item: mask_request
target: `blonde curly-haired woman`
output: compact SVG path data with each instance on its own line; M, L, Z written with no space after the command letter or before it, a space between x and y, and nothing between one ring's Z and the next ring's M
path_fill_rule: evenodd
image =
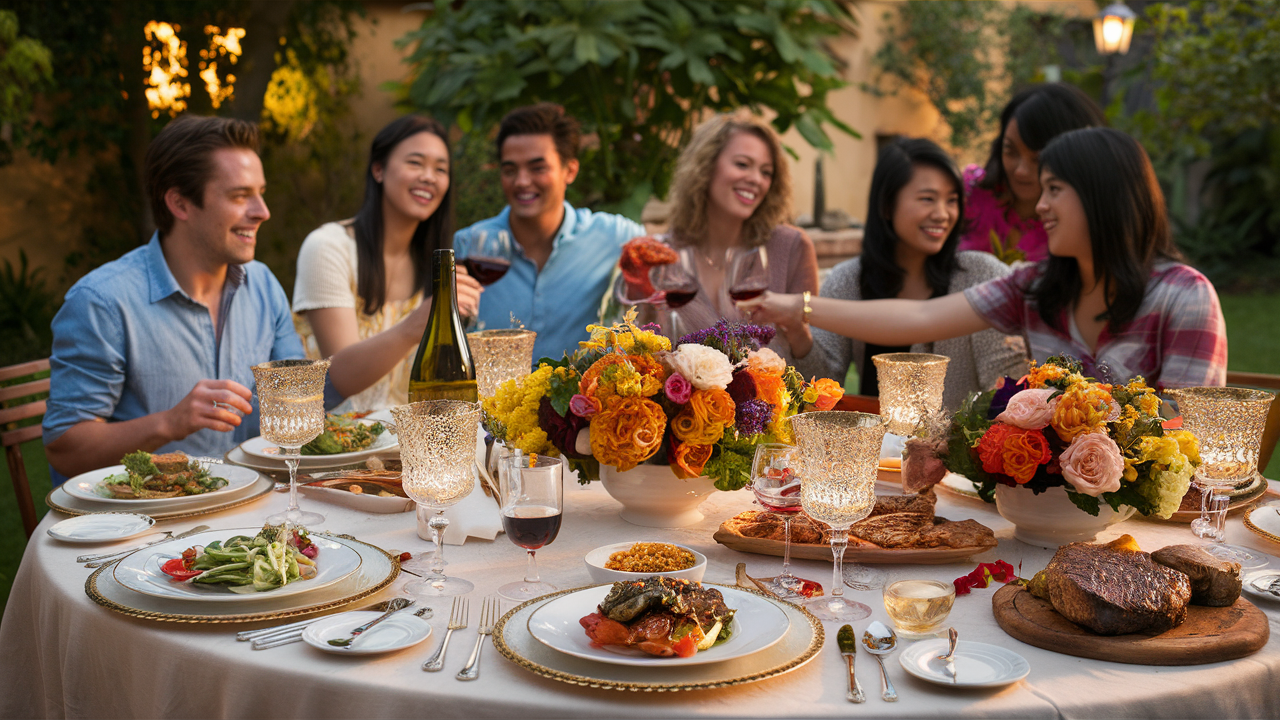
M673 204L668 236L662 238L674 247L690 249L700 288L696 297L678 310L681 331L687 333L712 326L721 318L737 320L742 317L729 297L726 282L728 260L737 249L763 246L768 256L768 289L776 293L817 293L819 288L816 254L811 240L799 228L789 225L792 187L788 165L778 136L769 125L743 111L716 116L698 127L678 160L669 196ZM790 361L792 344L811 345L810 329L801 322L778 327L779 333L770 346Z

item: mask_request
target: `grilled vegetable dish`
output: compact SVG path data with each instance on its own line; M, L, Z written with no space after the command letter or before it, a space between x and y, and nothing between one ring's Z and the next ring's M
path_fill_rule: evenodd
M734 611L726 606L722 595L717 589L703 588L699 582L656 576L641 580L616 582L595 612L579 619L592 643L601 646L612 645L636 649L658 657L688 657L729 639Z
M106 476L99 485L102 494L110 498L147 500L208 493L228 486L227 479L214 476L197 461L191 459L181 452L154 455L143 451L138 451L124 456L121 461L127 472Z
M326 417L325 430L313 440L302 447L300 451L302 455L331 455L359 451L369 448L386 429L381 423L363 423L360 419L365 413L352 413L341 415L330 415Z
M317 574L315 559L318 549L307 536L305 529L293 527L286 536L283 526L265 526L256 536L235 536L225 541L215 541L206 546L196 546L186 549L180 557L162 563L161 570L176 580L210 584L226 584L231 592L246 593L272 590L296 581L310 579Z

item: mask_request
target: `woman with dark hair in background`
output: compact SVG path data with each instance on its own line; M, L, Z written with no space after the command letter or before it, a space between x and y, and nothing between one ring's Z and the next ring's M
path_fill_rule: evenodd
M1036 207L1049 238L1049 259L956 294L926 300L890 299L859 302L814 298L806 319L801 296L770 294L739 304L761 321L808 322L828 331L882 345L900 345L961 336L991 327L1008 334L1024 333L1032 356L1041 363L1053 355L1069 354L1081 360L1087 374L1121 381L1140 375L1156 388L1224 385L1228 353L1225 326L1215 289L1201 273L1182 263L1171 237L1163 195L1146 152L1132 137L1110 128L1089 128L1062 134L1041 152L1039 178L1044 191Z
M879 156L872 179L861 255L833 267L822 286L820 296L848 300L870 300L883 298L926 299L947 295L1009 274L1009 268L989 253L956 252L964 216L964 197L960 174L950 156L930 140L903 138L884 146ZM858 369L861 395L879 395L873 355L891 352L930 352L950 357L945 385L944 405L953 411L969 393L990 388L1003 375L1021 376L1026 370L1024 346L1020 338L1006 336L992 329L932 342L885 346L869 343L814 328L812 350L796 364L806 376L832 377L842 383L851 361Z
M413 114L390 123L375 136L370 151L363 204L353 219L325 224L307 236L300 251L293 301L296 325L310 357L350 356L358 365L360 383L348 389L336 388L348 397L336 412L377 410L406 402L410 355L421 339L430 315L430 299L422 296L430 277L434 249L451 247L453 220L450 152L443 126L431 119ZM482 288L459 266L457 278L459 312L475 315Z
M973 164L965 169L964 177L968 200L966 211L968 225L964 228L960 249L994 253L1007 263L1023 260L1038 262L1048 257L1048 238L1034 208L1041 195L1038 154L1058 135L1075 129L1106 126L1106 120L1102 110L1090 97L1076 87L1063 83L1053 83L1032 87L1017 94L1005 107L1000 117L1000 132L993 143L984 169Z

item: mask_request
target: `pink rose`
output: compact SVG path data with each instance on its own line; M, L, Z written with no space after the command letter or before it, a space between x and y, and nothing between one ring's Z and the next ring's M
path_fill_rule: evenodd
M600 411L600 401L596 398L580 394L575 394L571 399L569 405L569 409L572 414L581 418L588 418Z
M1048 401L1049 396L1056 392L1056 388L1046 388L1042 389L1030 389L1019 391L1010 398L1005 410L998 415L995 420L1023 429L1032 430L1041 430L1050 424L1058 399Z
M1079 434L1062 453L1060 459L1063 477L1079 492L1095 497L1105 492L1113 492L1119 490L1124 468L1124 462L1119 448L1107 434L1102 432Z
M678 372L673 372L668 377L664 385L664 390L667 398L678 405L682 405L688 402L693 391L693 386L683 375Z

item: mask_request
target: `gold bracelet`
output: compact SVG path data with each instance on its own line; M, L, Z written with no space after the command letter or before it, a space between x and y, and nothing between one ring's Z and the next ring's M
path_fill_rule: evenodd
M803 291L802 296L803 305L802 318L803 323L807 325L809 322L809 315L811 314L812 310L810 303L811 299L811 291Z

